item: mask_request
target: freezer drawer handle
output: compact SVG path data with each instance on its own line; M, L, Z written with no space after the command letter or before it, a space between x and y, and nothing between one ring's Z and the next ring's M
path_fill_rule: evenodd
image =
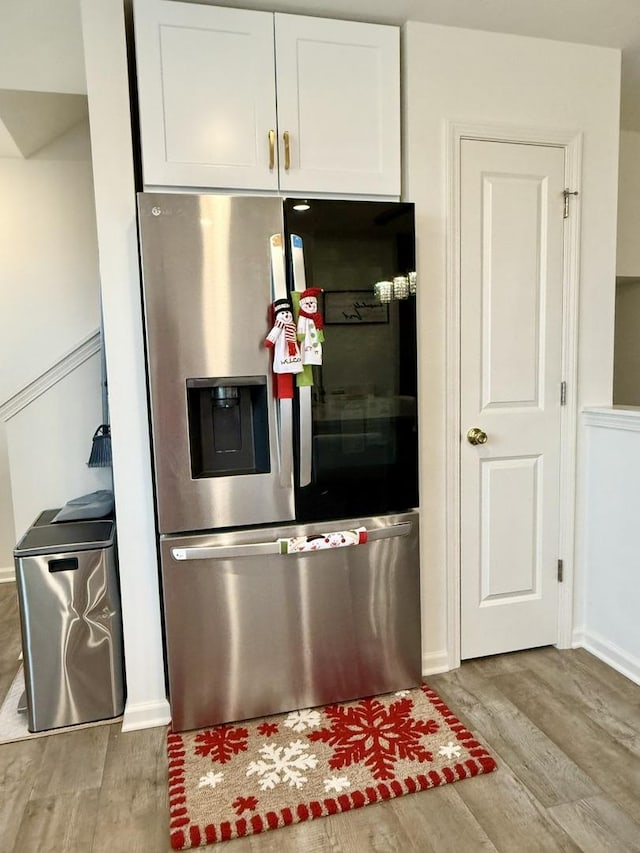
M288 554L305 553L335 548L365 544L369 538L365 526L352 529L343 530L327 533L321 533L305 536L282 538L278 540L281 554Z
M270 542L202 547L172 548L170 553L175 561L186 561L210 559L226 559L236 557L246 557L266 555L285 555L303 552L310 553L336 546L330 544L320 547L309 547L305 549L291 550L283 550L283 543L291 543L292 539L281 538ZM341 543L337 546L361 544L369 542L409 535L412 526L412 522L401 522L389 526L367 530L363 527L354 529L358 532L358 541ZM347 532L353 534L354 528L350 531L337 531L330 533L316 535L321 539L340 536ZM312 537L298 537L299 541L306 539L310 546L313 541Z

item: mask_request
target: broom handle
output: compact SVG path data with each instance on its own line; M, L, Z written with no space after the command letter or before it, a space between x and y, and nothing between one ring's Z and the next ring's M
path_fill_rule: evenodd
M109 425L109 420L108 397L107 384L106 361L104 334L104 325L102 307L102 303L100 299L100 331L101 353L101 381L102 403L102 423Z

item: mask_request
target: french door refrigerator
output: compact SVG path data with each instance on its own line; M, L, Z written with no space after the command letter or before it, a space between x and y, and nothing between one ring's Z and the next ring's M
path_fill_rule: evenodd
M291 199L140 192L138 202L151 423L170 705L174 730L185 730L407 688L421 682L418 498L414 212L411 203ZM322 341L322 363L292 378L293 396L281 395L266 338L273 324L273 300L299 297L307 288L316 294L324 321L315 317Z

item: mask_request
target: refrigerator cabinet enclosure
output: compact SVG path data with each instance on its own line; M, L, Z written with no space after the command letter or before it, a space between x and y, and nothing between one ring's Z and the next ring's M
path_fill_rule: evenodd
M165 613L169 638L168 658L172 727L178 731L309 707L407 688L421 683L420 601L417 511L388 516L351 519L339 523L284 526L198 536L162 537L161 547ZM367 543L300 554L266 553L280 537L306 536L364 526L368 531Z

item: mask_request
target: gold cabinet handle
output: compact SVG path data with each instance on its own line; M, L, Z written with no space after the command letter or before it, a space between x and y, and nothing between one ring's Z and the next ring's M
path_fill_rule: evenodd
M273 170L275 165L275 141L276 137L275 130L271 129L268 134L269 146L269 170Z
M285 170L289 170L291 165L290 160L290 135L288 131L283 131L284 153L284 166Z
M488 439L487 434L482 430L478 428L471 428L467 433L467 439L470 444L475 445L481 445L486 443Z

